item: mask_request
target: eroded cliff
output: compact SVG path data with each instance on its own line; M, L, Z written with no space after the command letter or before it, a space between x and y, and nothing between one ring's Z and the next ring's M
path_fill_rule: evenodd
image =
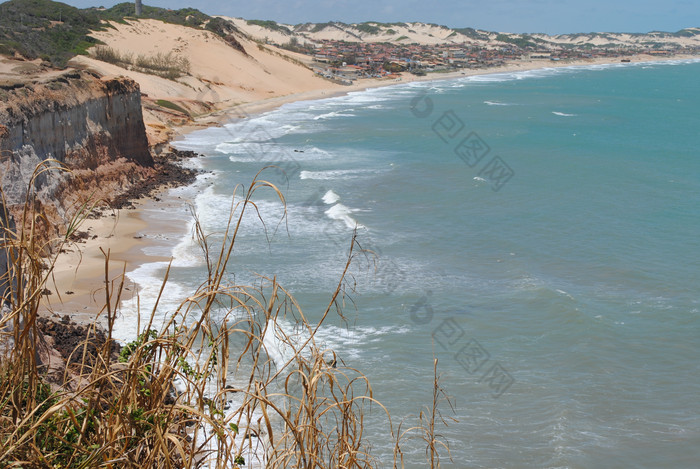
M30 183L38 165L52 169L40 172L31 186L56 232L61 232L59 218L70 217L77 207L88 199L108 201L137 182L151 175L154 170L143 121L139 86L129 78L101 78L86 71L72 71L43 82L0 84L0 180L5 199L9 206L25 203Z

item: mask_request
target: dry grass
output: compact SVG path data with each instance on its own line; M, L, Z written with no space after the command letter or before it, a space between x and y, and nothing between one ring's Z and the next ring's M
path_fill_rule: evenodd
M58 387L49 387L36 357L39 335L36 325L41 293L53 266L46 268L33 234L31 205L27 202L24 222L16 233L5 228L3 246L10 256L12 278L20 279L6 299L9 306L0 321L2 351L0 361L0 467L211 468L259 467L274 468L363 468L378 467L363 437L363 416L371 404L373 411L386 412L385 408L373 398L370 383L359 371L342 365L332 350L320 349L313 337L329 316L342 313L345 278L354 256L352 248L344 271L320 321L311 325L292 296L272 278L261 278L257 286L228 285L226 272L245 211L258 210L252 196L259 191L271 191L284 203L284 197L272 184L256 178L248 189L240 188L233 201L224 243L215 249L197 223L195 229L209 268L207 280L174 311L170 311L164 324L156 323L158 304L139 320L140 338L124 347L118 360L112 355L112 328L119 315L118 305L124 287L123 278L108 278L109 252L105 253L105 306L97 315L106 319L108 338L93 360L88 359L87 344L74 352L83 356L78 365L68 366ZM415 426L395 433L387 413L387 437L396 440L394 467L404 467L400 443L415 434L426 443L426 458L430 467L439 467L438 448L444 446L435 429L441 392L435 361L434 401ZM286 361L272 361L273 345L286 351ZM69 225L73 231L88 209L86 205ZM294 333L284 326L294 323Z
M191 66L188 58L174 54L171 51L166 54L160 52L153 56L139 55L135 58L130 53L121 53L116 49L106 46L99 45L90 49L92 55L95 59L120 66L120 67L158 76L173 80L182 76L189 75L191 71Z

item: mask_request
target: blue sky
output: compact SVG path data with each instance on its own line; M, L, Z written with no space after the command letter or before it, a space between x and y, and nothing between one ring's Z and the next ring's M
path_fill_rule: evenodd
M174 0L144 0L144 4L172 8L193 7L211 15L223 15L241 17L248 19L267 19L294 24L308 22L342 21L347 23L368 21L397 22L418 21L441 24L451 27L470 27L495 31L525 33L543 32L553 34L584 32L647 32L655 30L674 32L683 28L700 26L700 7L696 0L491 0L439 0L431 2L424 0L260 0L234 1ZM105 0L69 0L65 2L81 8L92 6L111 6L120 2Z

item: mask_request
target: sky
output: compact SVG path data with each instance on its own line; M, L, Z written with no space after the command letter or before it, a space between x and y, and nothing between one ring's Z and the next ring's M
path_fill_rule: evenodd
M674 32L687 27L700 27L700 7L697 0L452 0L250 0L243 1L181 0L142 0L145 5L173 8L194 7L210 15L223 15L251 19L272 20L282 23L295 24L309 22L341 21L347 23L371 21L388 22L408 22L417 21L445 25L452 28L467 27L501 32L558 34L586 32L636 32L663 31ZM110 7L120 0L63 0L68 4L83 8L94 6Z

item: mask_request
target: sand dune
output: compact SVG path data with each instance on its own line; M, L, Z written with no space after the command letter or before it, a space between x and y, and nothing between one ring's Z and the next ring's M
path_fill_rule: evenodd
M484 47L489 45L488 41L474 39L444 26L417 22L411 23L397 23L393 24L369 23L377 28L378 32L370 32L359 29L357 24L329 23L324 26L315 24L297 25L279 24L279 29L266 28L241 18L222 17L233 22L237 28L254 39L266 41L277 44L287 44L293 36L301 43L315 43L325 40L330 40L354 42L383 42L401 44L415 43L429 45L449 43L460 44L466 42ZM284 31L290 31L291 35Z
M373 22L358 24L331 23L294 25L280 24L278 29L262 27L258 24L249 24L246 20L239 18L227 18L235 23L239 29L253 38L279 44L288 43L293 36L301 43L315 43L325 40L360 42L383 42L401 44L415 43L424 45L445 44L469 44L489 48L498 48L507 43L497 39L500 35L512 39L521 39L523 35L504 32L492 32L480 30L472 30L468 35L466 30L457 30L437 25L417 22L409 23L394 23L390 24ZM525 36L535 40L544 49L553 49L563 45L579 45L635 47L646 47L654 43L670 47L700 47L700 28L688 28L683 34L652 32L644 34L612 33L567 34L563 35L530 34ZM287 34L285 30L292 32Z
M172 80L120 67L85 56L77 56L70 65L92 69L103 75L126 75L139 83L144 97L144 118L151 145L165 143L172 137L175 128L193 124L192 117L197 118L196 126L210 124L212 119L237 117L299 99L312 99L383 84L387 81L359 80L352 86L340 86L311 72L311 57L262 44L262 38L282 45L294 37L301 42L325 39L340 39L362 41L414 42L428 44L447 42L464 42L501 48L502 43L495 40L497 33L481 31L467 31L472 37L442 26L421 23L373 24L361 31L357 25L327 24L320 28L313 25L282 25L272 30L236 17L232 20L243 34L237 38L246 52L241 52L212 32L146 19L112 24L113 28L93 33L94 37L122 54L151 57L161 53L186 58L191 65L189 75ZM627 44L639 43L650 35L611 34L599 35L535 36L553 44L616 41ZM498 69L458 71L453 75L468 75L500 71L529 69L553 65L529 60L510 63ZM700 44L700 35L686 37L659 33L654 36L657 40L692 45ZM164 108L158 100L167 100L188 111L189 115ZM418 78L404 74L402 80L430 79L435 77Z
M94 37L122 54L152 56L171 53L189 60L191 67L190 75L174 80L166 79L117 66L84 56L79 56L71 61L71 65L90 68L104 75L123 75L131 77L139 83L146 102L146 123L151 132L152 143L166 135L156 136L152 130L175 124L182 124L175 113L165 110L157 113L157 108L147 103L163 99L175 103L197 115L242 104L322 89L332 90L341 87L319 77L306 67L291 53L285 55L245 38L238 38L247 54L241 53L212 32L146 19L119 24L113 23L114 29L93 33Z

